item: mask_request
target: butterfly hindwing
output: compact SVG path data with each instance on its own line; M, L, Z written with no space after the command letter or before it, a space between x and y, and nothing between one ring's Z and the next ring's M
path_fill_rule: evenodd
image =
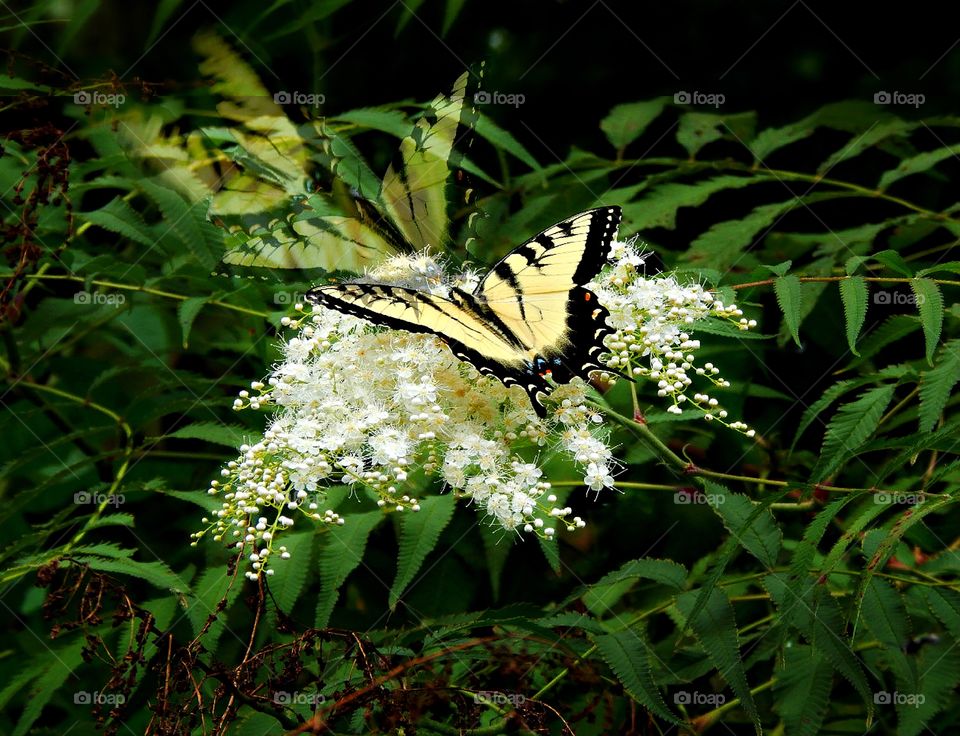
M588 211L558 223L512 251L489 271L472 294L452 287L447 298L410 288L372 283L350 283L315 288L307 294L310 301L394 329L437 335L449 345L456 356L484 373L494 375L506 385L519 384L526 390L538 415L546 415L538 397L553 390L549 378L562 383L601 367L597 358L603 350L603 338L613 330L605 323L607 312L585 285L597 275L607 258L620 221L620 208L610 207Z

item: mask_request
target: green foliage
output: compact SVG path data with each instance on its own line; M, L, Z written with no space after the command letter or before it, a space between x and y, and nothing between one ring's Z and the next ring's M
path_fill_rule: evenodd
M593 205L622 205L624 237L636 234L680 277L702 281L760 325L756 332L709 320L690 328L732 385L715 387L720 402L757 429L756 437L738 435L690 410L667 415L653 387L643 381L593 393L623 462L618 493L584 494L580 478L558 476L553 490L589 522L586 529L533 543L483 525L453 490L422 485L419 512L377 507L357 485L330 491L343 524L313 525L300 516L281 542L291 556L254 583L233 546L246 532L189 546L190 535L215 508L205 490L241 445L260 438L269 414L230 411L232 399L276 363L283 319L310 286L361 266L364 247L388 254L381 221L359 198L377 200L389 168L440 90L419 86L415 103L376 86L358 106L331 98L321 109L274 102L288 51L317 87L343 70L330 55L352 11L343 0L298 4L280 0L232 22L243 44L205 32L194 40L189 79L158 92L148 80L120 106L74 104L75 92L120 90L124 80L65 79L14 65L0 79L8 109L46 120L7 136L0 165L5 241L2 340L4 444L0 450L5 610L10 635L0 666L0 733L92 732L99 722L116 732L265 734L309 730L343 733L506 733L531 727L590 736L645 728L805 734L850 732L949 733L960 676L959 448L960 310L957 303L960 208L954 190L960 119L949 114L916 121L861 100L833 103L771 127L768 111L729 113L670 100L612 99L610 111L567 104L561 112L570 139L544 162L541 136L502 105L483 106L449 159L476 190L468 199L455 178L431 184L450 195L451 261L488 264L544 226ZM419 26L446 37L475 15L470 3L448 0L424 21L428 3L410 2L388 15L400 49ZM51 46L67 56L98 21L99 3L83 1ZM306 256L307 270L244 268L242 254L264 248ZM146 46L164 39L188 4L162 0L147 19ZM549 464L554 447L534 449Z

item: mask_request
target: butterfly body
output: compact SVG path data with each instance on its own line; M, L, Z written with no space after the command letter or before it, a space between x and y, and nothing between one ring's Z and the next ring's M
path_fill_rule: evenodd
M584 212L554 225L518 247L493 266L472 292L451 286L445 296L404 286L357 282L315 288L306 295L312 302L394 329L435 335L448 344L455 356L473 365L482 373L494 376L508 386L518 384L527 392L538 415L546 415L539 396L550 393L555 385L603 368L598 357L604 351L603 338L613 331L606 323L607 312L587 287L606 261L620 221L620 208L606 207Z

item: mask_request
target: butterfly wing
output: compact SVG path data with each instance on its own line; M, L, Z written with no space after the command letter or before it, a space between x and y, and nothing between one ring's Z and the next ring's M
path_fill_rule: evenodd
M392 329L436 335L448 344L457 357L470 363L483 373L496 376L508 385L515 383L526 367L528 359L514 337L489 321L482 308L470 294L457 290L451 291L451 298L447 299L410 288L368 283L348 283L338 285L317 287L306 294L308 300L343 313L353 315Z
M598 302L595 295L583 286L595 277L606 261L621 219L620 207L604 207L584 212L550 227L511 252L493 267L476 288L474 294L478 302L493 313L503 329L515 336L527 352L543 359L543 363L535 362L559 382L568 382L573 375L584 375L591 370L601 368L596 359L603 350L602 339L613 330L604 323L608 313Z
M448 243L450 223L448 209L447 184L451 169L450 162L459 130L464 123L470 124L474 111L468 90L475 75L468 71L458 78L450 95L438 97L433 103L429 115L419 120L410 135L401 141L398 157L386 171L380 192L380 206L406 240L417 249L442 247Z

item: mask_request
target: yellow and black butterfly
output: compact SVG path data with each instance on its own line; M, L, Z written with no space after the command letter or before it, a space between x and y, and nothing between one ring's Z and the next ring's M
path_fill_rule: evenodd
M317 287L306 294L311 302L394 329L433 334L445 342L457 357L508 385L519 384L526 390L537 414L546 416L539 395L552 392L551 382L567 383L575 376L586 377L589 372L604 369L598 361L604 337L613 331L606 323L607 311L585 285L597 275L607 259L621 220L620 207L604 207L584 212L553 225L513 250L491 268L471 293L452 286L447 298L415 289L393 285L359 282Z

